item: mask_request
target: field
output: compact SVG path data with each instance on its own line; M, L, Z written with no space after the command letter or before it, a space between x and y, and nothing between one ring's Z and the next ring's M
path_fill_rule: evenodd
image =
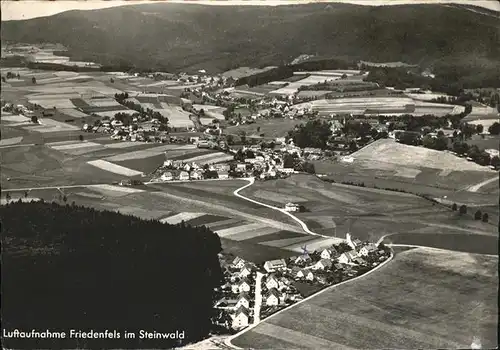
M481 136L477 135L473 135L471 139L467 140L466 143L470 145L475 145L479 147L481 149L499 149L500 141L500 136L496 135L496 136L489 135L482 138Z
M233 79L237 79L253 75L255 74L264 72L271 69L275 68L274 66L270 66L261 69L246 67L242 67L224 72L224 73L221 74L226 77L232 77Z
M331 114L343 114L347 113L354 114L394 115L401 114L411 114L416 116L427 114L433 114L439 116L443 116L447 114L457 114L463 111L465 107L443 104L433 103L415 100L408 97L388 97L359 97L315 100L315 101L305 103L294 106L296 108L312 108L313 111L318 111L320 116L327 116Z
M162 90L165 85L170 89L184 89L175 81L156 81L152 79L119 74L96 72L87 73L42 71L38 70L2 68L2 76L8 72L19 72L21 79L9 80L8 85L2 91L2 98L17 103L24 103L28 102L39 105L47 109L55 109L54 113L61 115L60 119L77 118L82 124L90 119L89 115L93 113L101 117L112 117L118 112L131 114L135 112L117 103L113 97L117 93L128 92L135 102L159 112L169 119L171 125L175 127L192 127L193 123L189 119L189 114L181 109L181 101L179 97L149 90ZM32 83L31 78L36 78L36 84ZM218 113L216 117L221 117Z
M360 162L367 167L381 169L387 167L392 170L398 168L404 165L408 168L415 168L426 167L443 170L452 171L481 171L488 173L495 174L495 172L486 167L481 166L473 162L469 162L450 153L438 151L421 147L412 146L401 144L389 139L382 139L372 143L369 145L350 155L356 163Z
M371 349L394 348L404 349L417 348L470 348L474 340L478 339L484 348L496 348L497 341L498 258L467 253L460 253L443 250L418 248L398 252L393 261L372 274L329 290L297 306L270 318L232 341L234 345L244 348L265 349L325 349L346 348Z
M473 220L471 215L460 216L448 207L434 204L427 200L410 194L324 182L312 176L295 175L287 179L258 182L240 193L267 204L281 207L290 200L303 204L307 211L295 215L302 220L316 233L334 237L343 237L349 232L363 240L376 241L384 235L398 235L398 243L417 244L433 247L441 247L457 249L453 244L461 245L461 249L477 236L484 242L494 242L497 238L498 211L489 206L490 222L486 223ZM307 244L310 249L315 249L313 236L309 241L291 242L279 246L284 249L297 249L300 245ZM482 195L464 192L468 205L475 196L481 199ZM488 197L492 202L494 195ZM470 237L456 238L459 236L468 236ZM474 208L468 212L473 214ZM411 238L406 242L405 237Z
M277 118L273 119L258 119L255 123L251 124L245 124L237 126L231 126L225 129L225 133L234 135L239 137L239 132L244 131L248 136L253 135L257 135L264 134L264 138L271 138L284 137L294 126L299 125L305 123L305 120L295 119L288 119ZM259 131L256 130L260 127Z

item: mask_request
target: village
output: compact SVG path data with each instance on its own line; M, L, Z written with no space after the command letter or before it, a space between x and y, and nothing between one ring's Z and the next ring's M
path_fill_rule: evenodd
M304 245L302 254L285 259L270 260L258 265L228 254L219 254L219 258L224 274L225 283L217 291L219 297L214 306L217 311L213 321L215 325L234 331L238 331L252 324L257 324L264 318L307 297L324 288L350 279L365 273L385 261L391 254L390 249L382 244L378 246L370 242L363 242L353 237L348 233L344 242L319 251L309 252Z

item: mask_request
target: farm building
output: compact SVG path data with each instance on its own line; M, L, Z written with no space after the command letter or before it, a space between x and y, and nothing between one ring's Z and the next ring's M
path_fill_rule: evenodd
M164 181L169 181L173 180L173 176L171 172L166 172L161 175L161 180Z
M285 211L291 212L295 212L299 211L300 208L298 204L292 203L290 202L285 205Z
M196 170L191 173L190 174L190 178L194 180L198 180L203 179L203 171L200 170Z
M276 260L266 261L264 265L264 269L269 273L278 270L286 268L286 263L284 259L280 259Z
M265 301L267 306L274 306L279 305L280 301L280 294L277 289L273 288L274 289L270 289L266 295L265 294L264 299Z
M237 329L242 328L248 326L249 322L249 314L247 309L243 307L241 307L235 312L232 324L232 328Z
M188 172L184 171L182 171L179 176L179 180L184 181L189 180L190 176Z

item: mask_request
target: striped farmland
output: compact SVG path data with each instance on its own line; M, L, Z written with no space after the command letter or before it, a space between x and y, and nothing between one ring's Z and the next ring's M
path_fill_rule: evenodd
M98 168L111 172L122 175L129 176L136 176L141 175L144 173L138 171L114 164L104 160L96 160L87 162L89 164Z

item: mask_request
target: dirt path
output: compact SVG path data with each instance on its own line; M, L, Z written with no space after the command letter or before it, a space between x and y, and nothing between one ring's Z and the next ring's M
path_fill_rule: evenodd
M250 183L241 187L233 192L234 195L240 198L251 202L271 209L276 210L288 216L298 223L302 227L303 231L310 235L312 235L327 238L332 238L331 236L327 236L316 233L310 230L306 224L301 220L289 212L281 208L275 207L255 200L244 196L239 193L239 192L248 187L249 187L255 183L255 179L252 178L245 179ZM339 243L344 241L343 239L339 239Z
M496 177L489 179L475 185L473 185L467 188L467 191L472 192L476 192L482 187L488 184L499 180L499 176L496 176Z

